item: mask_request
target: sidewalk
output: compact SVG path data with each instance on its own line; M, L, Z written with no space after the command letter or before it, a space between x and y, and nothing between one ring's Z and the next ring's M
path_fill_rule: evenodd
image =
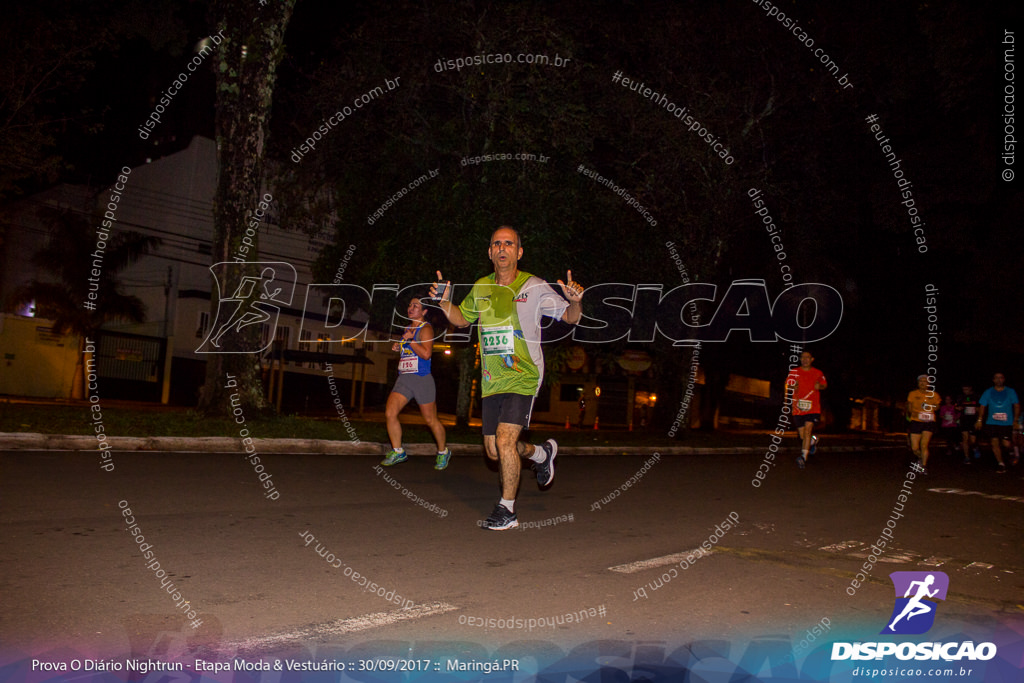
M234 437L137 437L107 436L111 451L126 452L149 452L160 451L238 454L246 452L240 438ZM257 453L274 454L383 455L391 446L385 443L342 440L258 438L251 440ZM766 433L764 447L743 446L701 447L675 446L662 447L640 446L559 446L559 455L654 455L752 454L765 453L771 442ZM98 451L96 437L87 435L56 435L33 433L0 433L0 450L23 451ZM851 452L897 448L906 448L903 439L875 438L856 444L830 446L827 439L823 439L818 452ZM482 454L482 442L472 443L449 443L448 446L454 456L477 456ZM411 443L404 446L410 456L435 456L436 450L434 443ZM794 455L800 450L794 446L777 448L779 453ZM848 437L837 441L850 441Z
M693 432L694 441L701 445L675 445L674 441L652 444L651 432L629 432L621 426L604 428L599 432L590 428L565 430L560 424L534 424L535 439L552 437L559 442L559 453L565 455L640 455L765 454L772 443L772 430L717 431L712 434ZM275 454L383 455L390 448L383 429L384 415L382 410L369 409L362 415L351 415L352 422L379 424L377 430L364 430L365 442L357 438L333 439L334 434L345 435L344 429L309 429L311 438L285 438L281 435L251 439L249 447L260 453ZM110 432L117 428L108 424L104 435L110 450L120 452L156 452L160 451L239 454L247 451L232 422L227 432L236 436L190 436L178 429L179 436L117 436ZM47 434L30 431L0 431L0 450L19 451L99 451L99 442L87 423L83 422L85 434ZM896 434L852 432L837 434L823 434L819 450L823 452L850 452L905 447L904 436ZM186 408L123 400L104 401L105 418L116 410L133 418L121 433L145 434L160 430L163 426L140 418L163 414L179 416L190 411ZM449 448L455 456L479 456L483 452L480 434L480 418L470 419L470 432L449 433ZM0 399L0 407L22 405L46 407L88 409L88 401L41 399L6 396ZM417 427L408 437L423 439L429 438L422 416L416 410L406 410L402 416L403 427ZM68 428L68 421L51 421L46 414L34 416L20 427ZM434 456L436 451L433 442L406 443L407 452L412 456ZM777 452L794 456L798 453L795 435L791 432L783 440ZM439 418L450 431L455 425L455 415L439 414ZM602 439L603 445L581 443L580 435ZM299 436L307 429L285 429L287 437ZM323 421L313 416L302 416L313 426ZM7 420L7 429L17 428L18 420ZM336 417L332 410L328 417Z

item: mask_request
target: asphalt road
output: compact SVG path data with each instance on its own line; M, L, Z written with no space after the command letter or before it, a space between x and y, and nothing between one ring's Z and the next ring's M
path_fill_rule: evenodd
M762 456L725 454L701 456L559 456L551 489L540 492L531 472L524 471L517 508L523 529L497 532L477 528L497 500L497 474L482 457L454 457L447 471L435 472L432 459L418 456L398 466L375 472L376 457L278 454L261 456L278 498L268 500L253 467L241 454L171 453L114 453L114 471L102 471L96 453L8 452L0 454L0 523L5 551L0 558L0 636L6 649L35 654L70 649L102 656L131 652L135 656L317 655L356 644L402 656L429 643L474 656L498 644L521 640L575 645L604 639L629 641L798 637L825 619L832 638L879 633L894 606L891 571L937 569L950 576L950 592L940 614L943 633L1011 626L1020 633L1024 588L1022 468L998 476L990 465L964 466L936 456L929 477L911 480L902 517L894 519L893 541L859 589L849 588L871 544L882 534L906 481L909 460L902 452L821 454L802 472L786 455L759 486L751 486ZM147 560L125 524L127 507L153 555ZM715 552L687 559L704 542ZM184 615L193 608L202 623L192 627Z

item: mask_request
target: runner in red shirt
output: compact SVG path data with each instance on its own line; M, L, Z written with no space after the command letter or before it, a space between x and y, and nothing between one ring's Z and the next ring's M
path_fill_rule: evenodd
M816 449L817 437L813 435L814 425L820 421L821 412L820 399L820 391L828 386L824 373L812 366L814 358L810 351L803 351L800 358L800 367L791 370L785 380L787 400L792 402L793 421L801 441L801 454L797 459L798 466L803 469L809 457Z

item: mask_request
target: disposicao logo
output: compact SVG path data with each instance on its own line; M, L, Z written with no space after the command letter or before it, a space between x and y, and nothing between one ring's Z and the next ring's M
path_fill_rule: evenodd
M890 579L894 585L896 598L894 608L888 624L880 633L909 635L926 633L933 626L937 607L937 600L945 600L949 584L948 575L943 572L925 572L903 571L890 573Z
M895 589L895 605L886 627L880 633L884 635L912 635L925 633L931 629L934 623L938 600L945 600L949 584L949 576L941 571L919 572L891 572L890 577ZM938 661L977 660L986 661L996 657L997 647L989 641L975 645L972 641L959 642L901 642L833 642L831 661L850 660L880 660L888 656L895 656L898 660Z

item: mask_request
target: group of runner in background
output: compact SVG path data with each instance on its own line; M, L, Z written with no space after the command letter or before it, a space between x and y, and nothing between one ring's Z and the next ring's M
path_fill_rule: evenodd
M962 455L963 464L970 464L981 457L980 444L989 444L996 462L997 473L1006 473L1008 457L1014 466L1019 460L1020 440L1020 407L1017 392L1005 385L1005 375L997 372L993 377L993 385L978 398L974 393L973 387L964 384L960 396L942 396L929 386L927 375L918 376L918 388L909 393L906 412L909 446L925 473L930 455L930 442L936 434L945 439L948 454ZM1015 438L1014 428L1019 432Z
M964 464L970 464L981 457L980 443L989 443L996 462L996 473L1006 473L1008 457L1011 465L1017 465L1024 440L1021 433L1021 419L1019 398L1015 390L1005 385L1005 376L997 371L993 377L993 385L977 398L971 386L964 385L959 396L942 396L930 385L928 375L919 375L916 388L908 393L906 413L908 445L918 462L920 473L927 474L931 440L937 432L945 438L949 454L962 454ZM787 402L791 401L793 420L800 442L801 453L795 461L802 470L816 450L818 438L812 432L821 419L820 392L828 386L825 375L813 365L813 355L805 349L800 356L800 365L792 369L786 379Z

